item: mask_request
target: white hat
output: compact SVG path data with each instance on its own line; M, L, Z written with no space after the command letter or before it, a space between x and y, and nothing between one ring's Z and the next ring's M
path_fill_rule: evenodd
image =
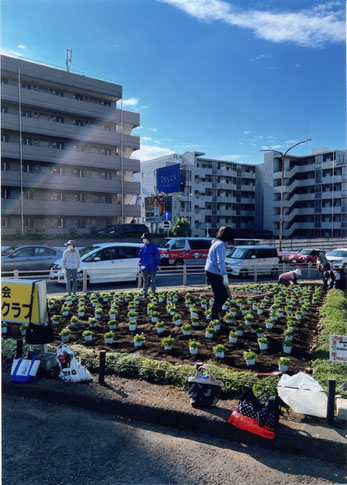
M297 276L301 276L302 274L301 270L299 269L297 269L293 272L295 272Z

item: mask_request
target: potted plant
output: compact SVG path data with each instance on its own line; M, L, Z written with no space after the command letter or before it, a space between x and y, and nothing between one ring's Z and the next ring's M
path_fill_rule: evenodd
M59 324L61 319L61 315L56 315L58 314L52 316L52 323L56 325L58 325Z
M70 320L70 325L73 326L77 326L79 322L78 318L76 316L72 316Z
M291 353L293 344L292 340L285 339L283 343L283 352L288 354Z
M28 328L29 326L30 325L25 323L20 326L20 331L22 336L25 336Z
M141 296L137 295L133 298L135 299L133 300L136 306L140 304L140 297Z
M233 307L231 307L229 308L229 312L234 318L237 314L237 309Z
M238 337L238 332L232 331L230 331L229 336L229 342L232 343L237 343Z
M236 305L240 308L241 307L243 303L242 304L242 299L238 298L236 298L235 301Z
M257 312L258 315L261 315L264 311L264 306L262 305L258 305Z
M233 319L234 317L233 313L229 312L225 315L224 319L227 324L231 324L233 323Z
M248 366L255 365L256 354L254 352L250 351L245 351L243 355L245 360L246 360L246 363Z
M129 311L128 314L129 322L136 321L137 312L135 311Z
M182 326L182 331L183 335L188 336L190 335L191 327L190 323Z
M274 317L272 317L268 319L265 323L267 329L272 329L275 322Z
M289 305L286 305L285 307L285 311L287 315L291 315L292 313L293 307Z
M230 303L229 304L228 299L222 306L222 310L224 311L228 310Z
M285 357L281 357L278 361L278 365L279 371L284 372L286 372L288 370L290 363L290 359Z
M179 326L181 325L181 318L179 314L177 313L176 312L173 316L173 321L174 325Z
M95 328L97 324L97 319L92 317L88 318L88 323L91 328Z
M48 305L49 309L52 309L53 308L56 301L56 299L54 298L49 298L48 301Z
M96 319L100 319L102 318L103 310L99 308L96 308L95 311L95 317Z
M110 312L109 310L108 315L110 320L114 320L115 319L117 314L117 310L113 307L111 307Z
M164 331L164 325L165 325L163 321L160 321L156 323L155 326L157 330L157 334L163 333Z
M82 335L84 337L86 342L92 341L92 339L94 332L90 330L87 330L83 332Z
M293 336L294 334L293 330L288 329L284 331L285 339L286 340L291 341L293 340Z
M134 338L134 346L136 347L141 347L145 339L145 336L142 334L136 334Z
M205 331L205 337L208 338L213 338L213 337L216 332L216 330L212 327L207 327Z
M194 306L195 307L191 307L190 310L190 316L193 317L197 317L198 315L198 313L196 307Z
M255 312L258 308L258 304L255 302L253 302L252 307L252 308Z
M219 358L224 358L225 356L226 347L224 345L220 344L217 345L213 347L213 349L214 352L216 357Z
M66 298L65 303L67 306L71 306L72 305L74 300L73 300L72 296L68 296L70 297Z
M117 327L117 321L114 319L112 319L108 321L108 325L110 330L115 330Z
M257 340L260 350L266 350L268 347L268 340L267 338L262 336L263 337L259 337Z
M62 316L67 317L69 313L69 307L64 305L62 307Z
M219 330L220 330L221 326L220 321L217 319L213 320L211 322L213 326L213 327L216 331Z
M111 331L108 332L104 334L104 339L106 344L112 344L114 339L115 333Z
M83 306L78 306L77 310L78 314L79 317L83 317L85 314L85 307Z
M194 327L198 327L199 325L199 317L191 317L191 325Z
M147 306L147 314L150 315L151 311L155 311L155 307L156 308L154 304L150 303Z
M263 336L265 332L263 328L260 327L256 329L257 338L263 337Z
M156 323L157 322L160 315L161 314L157 311L151 311L151 313L150 314L152 323Z
M210 310L206 310L204 313L206 320L211 320L211 312Z
M190 340L189 343L189 348L190 354L195 355L197 355L198 354L199 344L200 346L199 342L194 340Z
M70 329L66 328L62 330L59 335L61 336L62 341L68 341L69 339L70 333L71 333Z
M254 316L251 314L246 314L244 318L245 323L247 326L251 326L254 320Z
M137 327L137 325L136 321L129 321L128 325L129 329L129 331L135 331Z
M4 321L1 323L2 333L3 334L7 333L7 329L8 323L5 321Z
M170 336L166 337L167 338L162 339L162 345L164 346L164 350L172 350L174 343L174 338Z
M212 307L214 303L214 299L212 298L213 299L209 299L209 306Z
M238 336L243 336L245 327L244 326L243 324L237 324L236 329L236 333L237 331Z
M302 316L302 312L301 311L297 311L296 310L295 315L296 320L301 320Z
M159 293L158 295L158 299L159 303L162 303L163 302L165 297L163 293Z
M283 316L283 310L282 309L278 309L277 312L277 316L278 318L282 318Z

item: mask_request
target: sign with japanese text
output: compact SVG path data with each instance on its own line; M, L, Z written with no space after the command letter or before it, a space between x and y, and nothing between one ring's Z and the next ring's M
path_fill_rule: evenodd
M37 324L46 325L48 319L47 310L47 305L46 282L42 281L7 279L2 279L1 290L2 297L1 299L2 321L22 323L29 323L30 316L31 294L33 289L32 309L31 316L31 322Z
M331 335L330 336L330 361L336 362L347 363L347 336Z
M178 164L177 164L157 169L157 191L165 193L174 193L180 191L180 165Z

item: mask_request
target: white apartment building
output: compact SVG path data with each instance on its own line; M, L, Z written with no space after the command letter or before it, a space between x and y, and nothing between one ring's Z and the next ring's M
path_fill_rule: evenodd
M314 151L311 155L301 156L287 155L284 162L283 185L283 237L347 237L347 150L339 150L333 151L325 148L318 153ZM263 177L264 191L263 214L263 229L273 230L274 235L278 235L279 229L282 180L281 158L276 152L266 152L264 160L264 173Z
M2 229L4 233L42 231L59 233L71 229L82 232L94 227L99 228L108 224L129 223L140 216L140 207L130 203L135 195L140 194L140 183L131 181L133 174L140 171L140 161L130 156L140 147L139 137L131 135L132 129L140 125L139 114L121 109L122 85L82 75L30 61L1 55L1 165Z
M191 222L192 235L197 236L215 235L216 230L222 225L229 225L236 229L242 229L252 233L254 229L261 229L262 225L261 213L255 224L256 187L256 170L261 169L261 166L212 159L204 157L205 153L193 151L182 154L174 154L146 161L141 163L141 174L135 174L133 179L141 182L141 214L144 223L145 217L144 197L157 195L156 178L156 169L180 163L181 169L181 193L167 194L166 201L166 209L172 213L172 220L173 224L179 217L185 217ZM257 196L261 202L261 195L260 190Z

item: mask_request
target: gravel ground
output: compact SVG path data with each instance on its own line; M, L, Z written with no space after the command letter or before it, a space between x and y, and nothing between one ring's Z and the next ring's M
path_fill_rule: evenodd
M335 465L260 448L172 430L158 426L132 422L103 414L74 408L11 396L3 395L2 429L3 483L7 485L161 485L204 485L257 484L346 483L343 470Z

